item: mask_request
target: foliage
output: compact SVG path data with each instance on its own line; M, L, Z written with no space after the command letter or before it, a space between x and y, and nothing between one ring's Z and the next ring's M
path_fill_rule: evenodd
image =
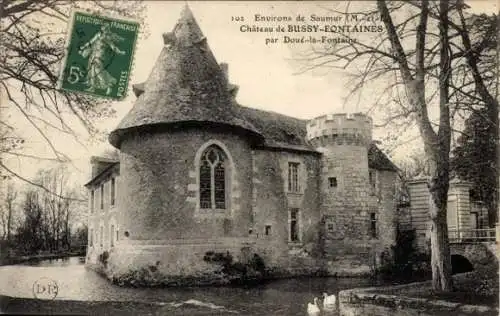
M415 244L416 234L415 230L400 230L398 229L396 233L396 241L395 245L391 247L392 256L392 260L381 267L378 272L385 278L398 279L408 279L408 276L426 275L429 271L430 258L428 255L421 253L416 249Z
M463 180L471 181L473 184L472 199L483 201L487 205L489 217L489 223L492 227L496 222L497 206L496 202L497 192L497 165L496 156L495 127L488 118L487 108L483 108L478 111L473 112L470 117L466 120L465 128L462 134L458 139L458 145L453 151L453 155L451 159L451 166L454 174Z
M82 249L82 247L86 247L86 246L88 242L88 229L87 225L83 225L83 226L77 228L76 232L72 235L71 244L71 248L74 250L78 251Z
M55 194L51 193L43 189L30 186L25 192L20 192L18 188L10 186L5 195L5 199L2 203L2 209L11 209L9 218L9 212L2 213L2 216L6 214L5 219L1 218L6 224L2 227L4 240L10 241L5 245L14 252L13 255L21 256L26 255L36 255L41 252L52 253L71 251L74 241L79 250L87 244L87 227L81 227L72 237L71 226L79 221L78 216L84 215L77 211L85 207L85 199L68 183L68 172L66 167L62 166L57 168L40 171L34 180ZM19 197L19 203L14 203L13 197Z
M247 282L251 280L257 280L264 277L266 270L265 264L262 258L258 254L254 254L248 263L234 262L232 255L228 252L224 253L209 251L204 256L203 260L210 263L218 264L222 266L222 273L233 283Z
M2 192L4 196L4 200L0 202L0 218L2 233L1 239L10 241L12 234L14 226L15 213L16 205L15 205L18 194L12 182L7 180L8 183L4 192Z

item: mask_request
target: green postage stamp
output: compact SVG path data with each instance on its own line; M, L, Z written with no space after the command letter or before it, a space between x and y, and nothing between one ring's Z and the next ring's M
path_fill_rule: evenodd
M66 54L59 80L59 88L70 91L85 93L117 100L123 99L126 95L133 59L135 44L138 36L139 22L95 15L78 11L72 13L67 43Z

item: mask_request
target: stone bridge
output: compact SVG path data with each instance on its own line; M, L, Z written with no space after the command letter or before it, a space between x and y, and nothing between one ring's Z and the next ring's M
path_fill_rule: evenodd
M493 276L497 275L499 267L498 265L497 246L495 242L467 243L464 242L460 243L450 243L450 251L453 270L453 273L458 273L471 271L475 271L480 275L489 276Z

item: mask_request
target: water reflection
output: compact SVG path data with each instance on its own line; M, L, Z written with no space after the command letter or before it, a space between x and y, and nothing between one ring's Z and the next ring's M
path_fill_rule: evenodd
M315 297L321 298L323 292L337 295L340 290L351 288L376 285L382 283L368 279L336 278L313 278L307 277L278 280L246 288L240 287L173 288L140 289L124 288L113 285L95 273L83 267L84 258L72 257L72 258L48 260L20 265L0 267L0 294L12 296L33 298L32 287L34 282L41 277L49 278L57 282L59 289L57 299L110 301L154 302L162 306L162 314L182 314L194 308L213 313L215 309L222 314L230 314L235 313L247 315L306 315L307 306L308 302L312 302ZM335 315L333 311L322 315Z
M64 258L51 259L43 260L33 260L25 262L19 265L29 266L46 267L74 266L77 265L81 265L85 264L85 257L68 257Z

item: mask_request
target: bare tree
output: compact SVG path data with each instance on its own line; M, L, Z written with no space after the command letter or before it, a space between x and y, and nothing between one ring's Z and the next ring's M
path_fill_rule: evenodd
M17 197L17 192L14 187L13 183L9 183L7 187L5 202L6 210L7 210L6 229L6 233L7 233L6 237L9 242L11 239L12 228L14 212L14 204Z
M6 0L0 2L0 91L8 102L3 106L0 121L0 153L3 158L0 162L0 172L3 177L13 176L41 187L38 183L33 183L20 172L9 167L4 161L10 157L18 157L28 159L68 162L69 158L57 145L49 131L69 135L82 144L79 138L79 130L83 130L92 137L100 136L100 131L95 127L94 120L115 114L109 102L82 94L68 92L56 89L62 59L65 53L65 38L68 20L71 10L76 9L90 10L98 14L118 15L143 21L145 6L141 1L99 1L35 0L14 1ZM26 125L43 140L52 153L50 156L28 154L23 146L25 133L22 129ZM9 117L13 112L15 116L15 125Z
M73 209L76 203L81 203L77 196L76 189L69 183L69 173L66 166L62 165L51 169L38 171L37 182L48 188L50 192L55 192L57 196L40 189L38 195L40 204L42 208L46 231L43 232L46 236L45 240L50 251L57 251L63 249L69 249L70 245L70 229L73 218Z
M2 203L0 210L1 212L0 216L0 220L2 224L2 239L4 240L11 241L12 234L15 214L15 202L17 198L18 193L13 183L9 181L3 193L2 191L4 197Z
M415 152L410 155L406 159L402 159L395 161L398 166L400 170L400 176L402 180L406 182L406 181L417 178L422 178L430 176L429 170L429 166L426 160L423 152Z
M341 31L334 34L345 39L341 42L324 46L314 46L297 60L306 64L302 71L325 67L329 67L352 71L348 85L353 88L348 98L360 97L365 88L374 82L387 84L379 92L369 111L378 109L386 113L382 126L395 125L400 128L416 126L424 145L424 151L430 177L428 184L430 192L429 211L431 222L431 261L433 277L433 289L438 290L452 290L451 268L446 217L450 169L449 158L454 119L465 108L472 110L479 104L491 108L492 113L496 111L496 121L490 116L498 132L498 102L491 96L496 79L491 72L482 70L480 57L497 39L490 37L492 27L486 28L479 32L483 37L471 43L470 15L466 17L462 2L435 1L401 2L379 0L375 3L363 3L364 8L357 12L350 9L351 3L343 10L326 9L333 13L348 16L353 15L365 17L357 26L362 27L372 21L381 21L384 30L378 34L371 33L372 39L353 40L352 33Z

